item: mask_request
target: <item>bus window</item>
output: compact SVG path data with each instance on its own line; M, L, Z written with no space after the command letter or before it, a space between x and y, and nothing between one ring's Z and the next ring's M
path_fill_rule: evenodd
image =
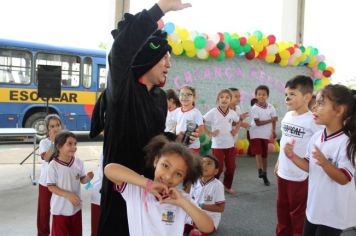
M17 84L29 84L31 80L31 61L32 63L31 57L31 53L26 51L7 49L0 48L0 83Z
M61 73L62 81L62 87L78 87L79 85L80 79L80 57L78 56L62 55L56 54L42 53L37 53L36 66L37 68L37 65L52 65L61 66L62 70L62 75Z
M107 79L106 68L105 66L99 66L99 86L98 91L101 92L106 88Z
M83 87L86 88L90 88L92 83L92 59L89 57L85 57L84 60L83 77Z

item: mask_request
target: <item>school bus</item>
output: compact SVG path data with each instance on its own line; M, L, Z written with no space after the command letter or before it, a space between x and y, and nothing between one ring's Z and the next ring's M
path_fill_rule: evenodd
M92 112L97 98L102 90L106 87L106 50L98 50L64 47L4 39L0 39L0 128L32 127L36 129L39 137L44 136L46 131L44 121L45 116L49 113L55 113L60 116L66 129L73 131L89 131ZM61 66L61 93L59 98L48 98L48 108L46 98L39 97L38 92L38 82L37 73L39 65Z

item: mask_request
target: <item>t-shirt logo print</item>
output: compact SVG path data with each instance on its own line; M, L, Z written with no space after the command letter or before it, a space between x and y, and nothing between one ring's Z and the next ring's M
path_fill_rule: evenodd
M169 223L173 223L175 218L175 215L173 211L167 211L166 213L165 211L162 215L162 221L169 222Z
M283 123L282 129L285 135L291 137L303 138L305 132L304 128L296 125L287 123Z
M80 179L80 174L78 172L75 178L76 178L76 180Z

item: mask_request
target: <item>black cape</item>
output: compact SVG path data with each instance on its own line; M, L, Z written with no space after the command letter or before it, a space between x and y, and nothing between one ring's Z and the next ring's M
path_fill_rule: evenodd
M125 14L124 20L118 23L118 29L113 31L114 41L109 56L108 85L104 96L98 100L92 122L92 135L97 134L104 125L104 144L103 148L104 156L103 167L109 163L119 163L143 175L145 165L143 148L149 141L153 137L163 132L165 127L165 122L167 111L167 104L165 92L162 89L155 87L149 91L145 85L139 83L134 77L132 71L132 65L135 57L147 40L157 29L157 21L164 15L158 5L154 5L149 11L144 10L136 15ZM126 205L120 193L113 191L113 184L104 175L101 193L101 213L98 231L98 235L104 236L119 235L129 235L127 220ZM103 122L103 113L105 113L105 122Z

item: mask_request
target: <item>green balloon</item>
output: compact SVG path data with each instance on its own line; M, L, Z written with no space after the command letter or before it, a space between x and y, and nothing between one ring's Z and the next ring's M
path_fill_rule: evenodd
M257 36L259 42L262 38L263 36L263 35L261 31L255 31L254 34L255 35Z
M249 44L245 44L243 47L243 52L247 53L248 52L251 50L251 46Z
M305 47L304 46L300 46L300 49L303 54L305 51Z
M321 79L316 79L314 82L314 86L321 86Z
M196 36L194 40L194 44L197 49L201 49L205 47L207 43L206 39L204 38L206 37L200 36Z
M236 50L240 45L240 41L238 39L234 38L230 40L229 43L230 47L236 51Z
M243 47L242 46L238 46L235 50L235 52L238 56L239 55L243 52Z
M220 53L218 57L215 59L218 61L223 61L225 58L225 52L224 51L220 51Z
M217 44L217 48L221 50L224 50L225 46L225 43L224 42L220 42Z
M224 35L224 40L225 42L229 42L231 39L231 37L229 33L225 32Z
M326 63L324 62L319 62L318 67L318 69L322 71L325 70L326 67Z

